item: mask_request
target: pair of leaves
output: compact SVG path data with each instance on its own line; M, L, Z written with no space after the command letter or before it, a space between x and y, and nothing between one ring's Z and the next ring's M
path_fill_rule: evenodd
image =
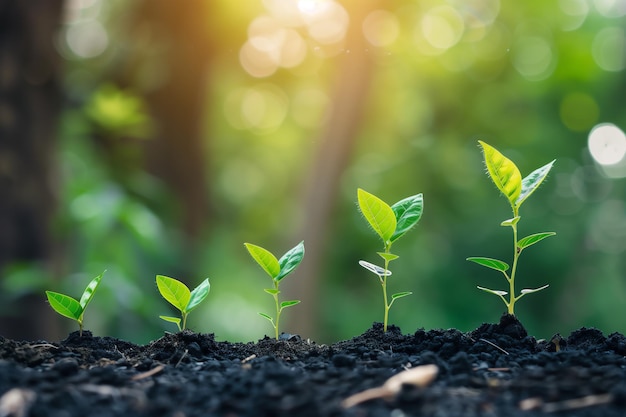
M82 317L87 306L92 299L98 286L100 283L103 276L106 271L104 271L92 280L85 289L79 301L69 296L57 292L49 291L45 291L50 305L56 312L63 316L78 321L82 329Z
M523 179L517 166L510 160L493 147L482 141L478 141L482 148L486 167L490 177L496 186L508 199L515 214L521 205L541 184L547 176L553 165L555 160L537 169Z
M471 257L466 259L468 260L489 268L503 272L507 272L509 268L508 264L502 261L496 259L484 257ZM551 232L542 232L540 233L533 234L521 239L517 243L517 247L520 252L524 249L548 237L555 235L557 233Z
M183 316L185 316L200 304L208 295L210 288L208 277L204 280L192 291L183 283L173 278L161 275L156 275L156 281L158 289L163 298L180 311ZM164 320L175 323L180 326L180 318L165 316L159 316Z
M358 202L360 210L372 228L381 238L386 246L388 246L407 232L418 223L422 215L423 209L423 194L419 194L405 198L390 206L378 197L359 188L357 191Z
M285 253L279 260L269 251L259 246L248 243L243 243L251 256L275 282L279 282L285 277L296 269L303 259L305 250L303 241Z

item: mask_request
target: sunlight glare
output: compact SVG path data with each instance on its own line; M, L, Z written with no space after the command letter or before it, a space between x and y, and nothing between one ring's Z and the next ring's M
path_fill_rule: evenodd
M424 37L432 47L441 52L444 52L458 43L464 32L465 27L463 18L453 7L446 5L431 8L424 16L421 23L422 31Z

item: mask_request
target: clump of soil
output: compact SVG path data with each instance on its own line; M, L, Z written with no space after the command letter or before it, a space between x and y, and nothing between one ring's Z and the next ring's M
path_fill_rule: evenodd
M465 416L626 416L626 338L618 332L605 337L599 330L583 328L564 338L557 335L549 341L536 341L514 316L503 315L499 323L483 325L468 334L455 330L421 330L405 335L394 325L385 334L378 322L362 335L330 345L319 345L296 336L285 335L278 341L267 337L255 343L216 342L213 334L198 334L188 331L167 335L147 345L140 346L110 337L94 337L87 331L80 337L77 331L60 343L12 341L0 337L0 416L32 417L113 416L290 416ZM400 385L395 391L352 403L344 401L355 394L381 386L392 376L425 365L436 365L436 376L420 383Z

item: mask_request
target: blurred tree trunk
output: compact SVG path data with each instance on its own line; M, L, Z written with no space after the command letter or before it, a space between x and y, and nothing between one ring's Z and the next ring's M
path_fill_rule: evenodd
M363 4L358 2L345 5L351 17L350 28L347 33L346 52L339 58L338 69L332 94L330 107L331 111L317 141L319 145L313 160L302 206L305 222L300 235L305 239L306 257L298 271L298 280L291 289L287 287L288 296L303 301L297 307L289 311L287 319L294 323L299 333L315 339L318 337L319 311L328 307L319 299L318 290L328 250L328 226L332 224L332 216L343 173L347 167L360 130L372 76L372 61L368 53L369 46L362 33L362 22L367 13L375 9L378 4L377 0Z
M57 122L61 105L60 82L60 59L53 45L53 41L60 23L63 0L2 0L0 4L0 272L8 265L16 263L41 263L45 269L52 257L51 223L55 202L53 191L53 160ZM19 339L48 338L56 334L54 327L55 315L46 305L44 293L31 294L18 299L11 299L11 295L2 291L0 297L0 335Z
M200 0L186 0L183 8L177 1L163 0L146 0L139 7L137 17L138 23L149 26L164 43L165 52L161 62L165 76L163 83L146 95L150 111L156 123L156 138L146 143L146 152L148 169L167 184L176 198L180 213L181 225L191 255L206 226L209 217L207 196L208 192L206 177L206 158L203 141L205 105L207 95L206 84L209 59L212 54L212 46L208 34L211 2Z

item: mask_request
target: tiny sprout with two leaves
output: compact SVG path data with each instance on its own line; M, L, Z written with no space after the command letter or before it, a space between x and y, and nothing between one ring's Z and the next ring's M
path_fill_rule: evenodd
M519 256L524 249L546 238L557 234L553 232L545 232L533 234L518 240L518 234L517 225L520 220L519 209L522 204L540 185L546 177L554 164L555 160L535 170L523 179L517 166L493 147L479 140L483 151L485 164L489 175L496 186L508 200L512 209L513 217L502 222L501 226L511 226L513 233L513 262L510 275L506 272L510 269L508 264L497 259L482 257L471 257L466 259L478 264L501 272L509 283L509 292L491 289L479 286L478 289L499 296L507 307L509 314L514 315L514 305L521 298L527 294L543 290L549 286L547 285L533 289L522 289L519 296L515 296L515 280ZM504 298L509 293L509 299Z
M361 266L377 275L382 286L384 302L384 319L383 324L385 333L387 330L389 310L395 300L413 294L409 292L401 292L393 294L390 301L387 294L387 279L391 274L388 263L400 257L390 252L392 244L417 224L421 217L423 210L423 194L419 194L408 197L390 206L374 195L359 188L357 191L358 203L361 212L372 228L382 240L384 245L384 252L377 252L384 262L384 268L365 261L358 261Z
M259 246L248 243L243 243L251 256L273 280L273 288L263 290L274 298L276 310L276 317L275 319L268 315L263 313L258 313L271 323L275 332L275 338L279 339L279 329L280 317L283 309L300 303L301 300L279 301L279 284L282 279L295 270L297 266L301 263L305 253L304 242L301 242L286 253L279 259L278 259L269 251Z
M173 278L161 275L156 275L156 281L158 289L163 298L175 307L181 312L181 318L160 315L160 318L166 321L174 323L178 326L179 331L186 329L186 322L188 314L202 302L208 295L210 288L208 277L203 281L192 291L183 283Z
M93 297L97 288L100 283L103 276L106 271L104 271L92 280L85 289L79 301L69 296L56 292L50 291L46 291L47 298L51 307L58 313L61 315L76 321L78 323L80 335L82 338L83 324L83 317L86 307Z

